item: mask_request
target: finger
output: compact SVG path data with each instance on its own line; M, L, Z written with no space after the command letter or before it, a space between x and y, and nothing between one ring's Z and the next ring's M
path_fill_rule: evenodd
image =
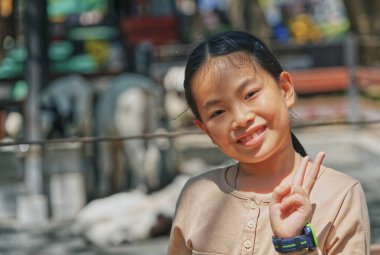
M311 169L308 174L302 186L306 193L309 194L317 178L319 170L321 166L323 160L325 156L325 153L323 152L319 152L316 157L312 165Z
M303 181L305 172L308 164L308 162L310 158L309 156L305 156L302 160L299 167L294 176L292 181L292 185L295 186L302 186Z
M309 206L310 204L307 195L302 188L298 188L300 189L296 192L284 197L281 203L281 204L280 208L282 212L290 212L298 209L299 208L303 206Z
M291 212L296 210L302 206L307 206L309 203L308 199L304 196L298 193L296 193L289 196L287 196L282 200L280 208L281 212Z
M272 205L277 203L281 203L282 200L284 196L286 196L291 190L291 186L289 185L280 185L275 188L272 194L271 203Z

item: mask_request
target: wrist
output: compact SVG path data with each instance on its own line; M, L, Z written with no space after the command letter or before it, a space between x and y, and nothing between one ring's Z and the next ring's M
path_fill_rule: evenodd
M306 224L302 231L302 234L291 238L285 238L273 237L272 240L276 251L282 253L291 253L306 250L306 249L310 251L315 250L318 246L318 241L313 229L311 225L310 224Z
M294 237L302 234L305 226L308 224L306 223L300 227L289 229L290 228L286 229L282 228L278 230L273 230L273 236L279 238L283 239L288 238L292 238Z

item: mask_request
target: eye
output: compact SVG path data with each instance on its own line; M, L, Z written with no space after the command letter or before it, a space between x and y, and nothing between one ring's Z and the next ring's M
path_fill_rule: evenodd
M251 91L247 93L245 97L245 99L248 99L254 96L256 93L255 91Z
M218 110L214 111L210 116L209 119L215 118L216 117L224 113L224 110Z

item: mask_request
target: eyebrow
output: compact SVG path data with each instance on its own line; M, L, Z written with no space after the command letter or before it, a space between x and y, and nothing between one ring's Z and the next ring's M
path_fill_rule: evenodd
M211 99L213 100L208 100L203 106L203 108L207 108L206 109L218 104L223 100L219 99Z
M237 90L236 89L236 93L240 93L249 85L256 80L255 78L251 77L247 77L239 86ZM222 100L218 98L214 99L213 99L206 101L206 103L202 106L207 109L211 107L212 106L219 104Z

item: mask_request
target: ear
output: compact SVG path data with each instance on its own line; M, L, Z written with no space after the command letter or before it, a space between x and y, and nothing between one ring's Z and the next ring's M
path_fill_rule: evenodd
M280 88L284 96L284 98L286 102L287 107L290 108L294 105L296 98L296 93L295 93L293 81L290 73L284 71L284 72L281 73L279 77L279 82Z
M207 129L201 120L197 119L195 119L194 122L195 125L199 128L205 133L208 135L209 135L209 133Z

